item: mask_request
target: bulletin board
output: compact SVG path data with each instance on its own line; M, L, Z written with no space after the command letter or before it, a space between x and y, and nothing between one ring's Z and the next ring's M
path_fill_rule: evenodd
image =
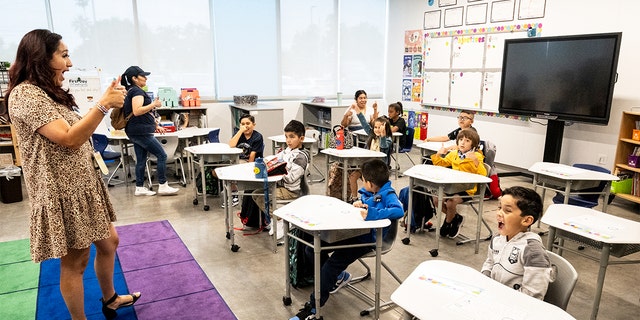
M510 39L527 37L532 30L539 36L542 24L526 24L476 28L472 29L432 32L424 35L422 104L426 106L435 106L462 109L469 109L490 112L497 112L501 79L502 58L505 40Z

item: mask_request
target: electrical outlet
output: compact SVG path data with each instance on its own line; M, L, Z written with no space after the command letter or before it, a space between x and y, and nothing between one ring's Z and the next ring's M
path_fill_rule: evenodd
M597 158L598 164L606 164L606 158L607 158L605 154L598 154L598 160Z

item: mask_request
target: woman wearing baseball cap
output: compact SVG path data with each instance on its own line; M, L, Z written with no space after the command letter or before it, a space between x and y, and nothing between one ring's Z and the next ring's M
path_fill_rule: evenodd
M165 133L165 129L160 126L156 121L153 110L162 105L158 98L154 102L142 88L146 86L147 76L151 74L145 71L138 66L130 66L124 73L121 78L121 84L127 88L127 95L125 99L123 109L126 117L133 112L133 115L126 124L125 131L129 139L134 145L134 150L136 157L136 187L134 195L138 196L145 195L155 195L155 192L150 190L144 186L144 180L145 166L148 152L155 155L157 159L157 172L159 185L158 194L163 195L172 195L177 193L179 189L170 187L167 182L166 175L166 162L167 156L160 142L155 138L154 133Z

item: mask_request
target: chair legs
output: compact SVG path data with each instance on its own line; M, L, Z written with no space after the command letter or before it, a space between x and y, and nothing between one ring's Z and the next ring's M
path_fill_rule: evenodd
M178 162L180 164L181 180L176 183L181 183L184 187L187 184L186 179L185 172L182 159L181 157L178 157L174 159L175 169L176 173L178 172L178 168L177 166ZM150 167L150 160L147 160L146 165L146 171L148 179L148 185L150 190L152 190L151 170ZM177 182L172 182L175 183Z
M475 241L477 239L473 238L473 239L461 234L458 237L460 240L456 242L456 245L462 245L466 243ZM482 222L485 228L488 230L489 234L486 238L481 238L481 240L486 241L488 241L492 239L493 233L491 229L488 225L486 221L483 218ZM481 214L475 206L471 203L469 203L469 205L477 215L479 220Z
M364 261L361 257L357 260L363 265L366 270L366 274L352 278L347 285L356 295L360 296L360 298L368 300L375 305L374 299L370 297L363 291L353 286L353 284L366 280L371 278L371 270L369 266ZM400 285L402 281L391 269L384 261L380 261L382 266ZM380 304L380 311L382 312L384 308L391 308L396 304L391 301L388 301ZM372 311L374 311L375 306L372 306L360 312L360 316L366 316Z
M124 168L124 164L121 158L120 157L118 164L110 175L106 182L107 186L112 186L111 181L112 183L112 180L116 182L112 185L115 185L120 184L125 182L127 180L124 180L114 179L115 174L119 171L118 170L122 169L123 174L125 174L125 178L123 179L127 179L126 174Z

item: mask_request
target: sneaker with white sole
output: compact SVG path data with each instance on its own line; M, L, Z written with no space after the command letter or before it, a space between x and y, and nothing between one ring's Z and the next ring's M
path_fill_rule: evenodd
M237 194L233 194L235 195L232 195L232 207L234 207L238 205L239 203L239 196ZM225 204L223 202L221 205L222 208L225 208Z
M452 223L447 236L452 239L457 237L460 233L460 231L463 225L464 219L464 217L457 213L456 214L451 223Z
M160 184L158 190L158 194L161 195L172 195L176 194L179 190L179 189L171 187L168 184L168 182L163 183L165 184Z
M340 290L343 287L348 284L351 279L351 274L345 271L342 271L338 276L337 280L334 286L330 292L330 294L333 294Z
M134 194L136 196L152 196L156 194L156 192L152 191L145 187L136 187Z
M316 311L315 308L311 307L311 305L308 301L299 311L295 316L289 319L290 320L312 320L316 319L315 316Z
M283 238L284 234L284 224L283 220L279 219L281 220L277 220L277 239L279 240ZM269 235L272 236L274 231L273 230L272 223L267 227L269 231Z

